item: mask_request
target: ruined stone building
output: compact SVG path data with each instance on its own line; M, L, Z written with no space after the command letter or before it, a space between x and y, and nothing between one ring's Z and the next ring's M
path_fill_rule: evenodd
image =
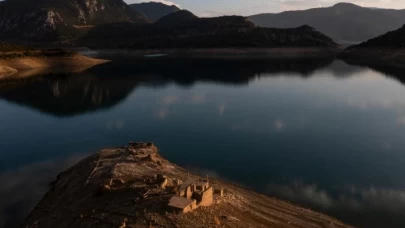
M179 186L178 193L170 199L168 206L173 208L184 213L191 211L199 207L199 206L203 206L207 207L212 205L214 201L214 192L213 187L209 185L208 177L207 180L198 180L197 182L194 180L188 180Z

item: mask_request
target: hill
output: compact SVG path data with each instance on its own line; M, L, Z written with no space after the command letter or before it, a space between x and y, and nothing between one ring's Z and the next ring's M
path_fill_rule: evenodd
M179 11L181 9L174 5L167 5L162 3L156 2L144 2L146 3L130 4L131 8L132 7L142 14L151 22L155 22L164 16Z
M331 7L323 8L315 8L306 10L294 11L288 11L274 14L272 13L255 15L248 17L252 22L259 26L265 27L284 28L297 27L306 24L313 27L338 42L359 42L367 40L395 29L401 26L405 23L405 10L399 10L367 8L348 3L340 3Z
M141 22L146 22L145 18L135 10L127 5L123 0L94 0L90 1L86 0L38 0L34 1L30 0L7 0L0 3L0 39L13 39L39 41L45 42L61 40L70 40L75 38L86 31L90 28L101 24L123 22L127 21L136 23Z
M81 41L81 45L97 48L118 48L151 49L162 48L166 49L175 48L215 48L238 47L256 47L260 48L281 47L337 47L333 40L312 28L308 26L303 26L291 29L279 29L261 28L257 27L245 17L237 16L227 16L212 18L199 18L186 10L182 10L163 17L154 24L145 24L141 25L132 23L122 23L109 25L99 26L95 28Z
M359 48L375 48L379 47L392 48L405 48L405 24L404 26L394 31L389 32L385 34L369 40L358 45L353 46L348 49Z
M369 66L374 69L381 69L385 71L394 71L398 72L399 68L402 73L401 80L404 81L403 73L405 68L405 25L398 29L377 37L369 40L358 45L351 46L341 53L339 53L339 57L343 59L347 62L351 64L365 66Z
M337 228L352 227L337 220L322 214L298 207L283 201L261 195L241 188L233 184L209 178L204 178L191 174L186 170L166 160L159 155L155 146L150 143L131 143L127 146L118 148L105 149L86 158L59 175L48 192L25 221L22 227L37 227L39 223L42 228L53 227L70 227L73 223L76 228L89 227L131 227L135 228L148 227L227 227L275 227L279 228L290 227L333 227Z

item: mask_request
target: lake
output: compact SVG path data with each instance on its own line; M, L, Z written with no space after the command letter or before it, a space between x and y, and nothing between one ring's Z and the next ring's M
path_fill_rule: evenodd
M144 59L136 59L124 56L109 56L116 61L76 73L55 73L0 83L0 183L0 227L14 227L23 219L41 198L56 175L82 158L103 148L125 145L130 141L154 142L164 157L194 172L231 181L245 187L332 215L348 223L362 227L403 227L405 220L405 90L402 70L350 65L340 60L326 59L174 59L163 56Z

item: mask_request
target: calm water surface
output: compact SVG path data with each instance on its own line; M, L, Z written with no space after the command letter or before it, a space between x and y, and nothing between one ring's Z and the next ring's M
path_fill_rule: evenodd
M206 60L157 59L138 60L115 56L118 61L79 73L45 75L18 81L0 83L0 206L0 227L17 226L47 190L48 184L60 172L88 154L105 147L123 145L131 141L153 141L166 158L195 172L223 178L258 191L327 213L349 223L362 227L404 227L405 218L405 87L398 78L401 72L348 65L342 61L320 60Z

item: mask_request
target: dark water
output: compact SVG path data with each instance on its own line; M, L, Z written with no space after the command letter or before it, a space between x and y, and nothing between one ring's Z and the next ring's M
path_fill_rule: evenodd
M0 216L0 227L16 226L45 193L49 182L61 171L88 154L109 146L120 146L132 141L153 141L164 156L174 162L197 172L226 179L267 194L279 197L324 212L361 227L405 227L405 88L400 78L405 73L399 69L372 68L351 65L330 59L284 60L199 60L164 59L137 60L121 57L114 57L121 62L115 62L78 73L57 74L0 83Z

